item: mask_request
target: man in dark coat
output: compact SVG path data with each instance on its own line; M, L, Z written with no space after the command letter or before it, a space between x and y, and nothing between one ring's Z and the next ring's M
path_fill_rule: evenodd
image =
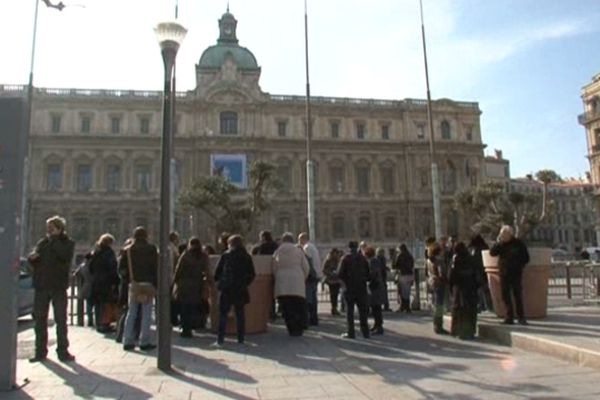
M132 281L145 284L152 284L156 289L158 274L158 251L155 245L149 243L147 231L142 227L138 227L134 230L133 237L133 242L130 246L126 247L119 261L119 273L123 281L128 281L130 286ZM135 348L135 322L139 311L141 310L140 345L140 349L144 351L155 349L157 345L150 343L151 335L150 329L152 318L152 312L153 298L150 298L143 302L141 302L133 296L131 291L129 291L128 300L128 309L125 321L123 344L123 350L130 351ZM133 273L132 277L130 273L130 267Z
M355 339L354 318L354 305L358 307L361 332L364 338L370 338L368 323L367 284L370 274L369 264L367 260L358 250L358 243L352 240L349 244L350 253L345 255L341 260L338 275L345 287L344 295L346 300L347 332L342 335L342 337Z
M67 289L69 285L69 279L75 244L66 234L66 221L61 217L55 216L46 220L47 235L37 243L33 252L29 255L28 260L33 269L33 285L35 289L33 314L35 325L35 355L29 362L37 362L45 360L47 356L47 344L48 340L47 325L49 306L52 301L57 337L57 354L60 361L67 362L76 359L68 351L69 342L67 336Z
M265 230L260 232L259 236L260 238L260 243L254 246L251 251L252 255L273 255L278 247L278 245L273 239L271 232Z
M504 324L514 324L514 311L511 296L511 291L514 298L518 320L519 324L527 325L524 315L522 296L522 275L523 269L529 261L529 254L526 246L521 240L515 237L512 227L506 225L501 228L497 241L490 250L490 255L499 257L498 263L500 274L502 297L506 310L506 316L503 322Z
M228 250L220 257L215 273L214 280L220 293L219 300L219 317L218 336L217 341L214 345L218 347L224 345L225 332L227 321L227 315L231 307L234 306L237 325L237 339L240 344L244 344L245 328L244 306L250 302L248 287L255 278L255 272L252 258L244 248L243 241L240 235L233 235L228 238Z

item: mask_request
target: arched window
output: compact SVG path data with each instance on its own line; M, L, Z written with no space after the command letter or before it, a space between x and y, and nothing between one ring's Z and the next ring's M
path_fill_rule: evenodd
M442 192L447 193L451 193L455 192L457 185L457 177L456 170L453 163L451 161L447 161L446 168L442 172Z
M90 219L83 217L77 216L73 218L71 226L70 232L73 239L78 242L83 242L87 244L91 240L90 237Z
M397 229L396 218L393 216L386 216L384 220L384 236L387 238L395 238L397 235Z
M447 140L451 139L451 129L450 125L448 121L445 120L441 122L441 135L442 139L446 139Z
M339 162L335 162L329 165L329 177L330 191L334 193L342 193L345 189L345 171L343 163Z
M366 164L361 164L355 167L356 185L356 189L358 194L370 194L370 169L369 165L365 163Z
M220 113L220 133L227 135L236 135L238 132L238 117L236 112L229 111L225 111Z
M62 166L62 162L52 162L47 165L46 187L48 191L58 191L62 189L63 175Z
M384 194L390 194L394 193L395 189L395 180L394 165L390 163L386 163L381 165L379 170L380 174L381 184L381 189Z
M276 234L283 234L283 233L291 231L292 229L290 216L287 214L282 214L277 217L276 224Z
M89 192L92 187L92 165L87 162L82 162L77 165L76 174L76 188L77 192Z
M277 178L279 179L281 186L280 188L282 192L292 192L292 167L288 161L279 161L277 168Z

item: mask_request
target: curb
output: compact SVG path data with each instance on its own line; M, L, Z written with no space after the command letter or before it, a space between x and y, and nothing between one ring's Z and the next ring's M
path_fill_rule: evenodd
M508 327L494 325L487 323L478 323L478 333L480 338L492 340L500 344L557 358L577 365L596 369L600 369L600 352L578 347L524 332L520 331L515 331Z

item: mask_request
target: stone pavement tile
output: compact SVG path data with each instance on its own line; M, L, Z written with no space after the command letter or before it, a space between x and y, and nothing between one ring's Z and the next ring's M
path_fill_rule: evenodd
M261 400L275 400L307 398L322 397L327 396L327 393L319 386L306 387L304 386L288 386L284 388L260 388L258 389Z
M230 380L225 380L225 388L234 390L240 388L240 389L249 388L256 388L260 387L265 388L277 388L289 386L286 378L282 377L267 377L265 378L258 378L253 382L242 382Z
M94 390L93 395L99 397L120 398L124 395L151 396L157 392L152 390L155 388L140 388L133 386L116 382L105 382L107 383L102 383Z
M193 391L191 394L190 400L224 399L249 400L256 400L260 399L257 389L241 389L224 389L217 391Z
M286 382L291 386L300 386L304 385L308 386L319 385L331 385L329 386L341 385L343 386L349 383L344 377L338 374L320 374L318 375L313 375L293 376L285 377Z
M324 384L321 385L322 389L326 392L328 396L333 397L344 397L359 396L357 397L365 396L365 392L360 388L353 385L350 382L346 381L344 383L340 383Z

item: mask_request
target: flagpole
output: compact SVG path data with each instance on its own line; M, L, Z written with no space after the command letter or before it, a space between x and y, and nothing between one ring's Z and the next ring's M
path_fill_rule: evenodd
M435 158L435 141L433 128L432 107L429 80L428 66L425 35L424 21L422 0L419 0L420 6L421 29L422 37L422 42L427 95L427 111L428 121L430 160L431 164L432 192L432 196L434 216L435 235L438 240L442 235L440 198L438 168Z
M311 112L310 91L309 68L308 37L308 23L307 0L304 0L304 16L305 38L305 59L306 81L306 155L307 159L306 164L307 192L307 208L309 237L311 241L316 242L315 199L314 174L314 166L312 158L312 150L311 146L312 136L312 121Z

